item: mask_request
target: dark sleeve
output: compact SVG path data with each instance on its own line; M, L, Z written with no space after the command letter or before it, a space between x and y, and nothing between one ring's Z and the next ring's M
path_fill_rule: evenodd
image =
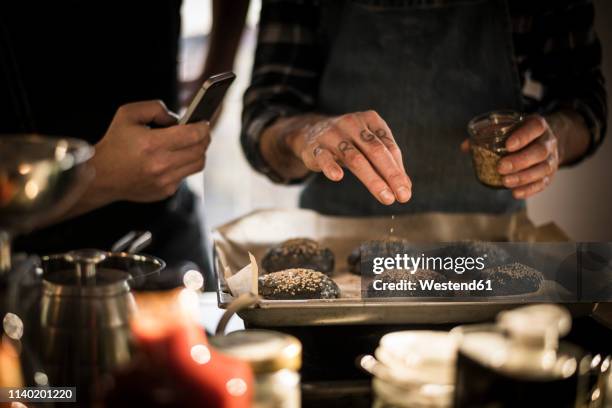
M250 164L258 171L278 182L284 181L273 173L261 155L259 141L263 130L277 119L314 110L318 86L321 60L318 56L317 38L318 8L314 1L304 0L263 0L259 25L259 31L251 82L244 95L243 104L241 142L243 150Z
M534 17L530 50L527 63L533 79L541 83L543 92L539 108L542 113L549 113L565 108L573 109L582 115L590 132L591 142L585 157L593 153L601 144L606 132L607 108L607 100L604 79L601 68L602 56L601 45L594 29L594 6L590 0L555 0L544 2L548 5Z

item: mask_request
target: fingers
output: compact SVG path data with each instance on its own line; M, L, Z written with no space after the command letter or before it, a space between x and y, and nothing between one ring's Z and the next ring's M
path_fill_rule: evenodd
M207 148L209 144L207 141L203 141L203 142L181 150L167 152L166 160L168 168L171 169L183 166L194 162L198 162L201 158L205 156Z
M174 182L178 184L185 178L191 175L199 172L204 169L205 161L205 157L203 154L198 160L184 165L180 167L169 173L169 178Z
M522 149L541 136L548 128L548 126L545 119L540 116L532 116L527 118L519 128L513 131L512 135L506 140L506 147L510 153Z
M469 153L470 149L470 144L469 139L464 139L461 144L460 146L460 150L464 153Z
M207 143L203 142L195 147L174 152L162 152L157 157L153 157L146 168L147 174L154 182L161 197L166 197L173 194L182 180L189 175L202 171L204 167Z
M316 165L325 175L328 178L333 181L338 181L342 179L344 174L342 168L338 164L335 159L332 153L328 150L322 147L317 145L314 149L312 154Z
M178 151L160 151L152 154L143 151L143 163L145 163L144 170L147 177L157 178L162 177L172 172L177 168L199 162L204 157L208 143L204 141L201 143L193 146L189 148Z
M146 125L152 123L164 126L169 126L177 123L177 117L173 112L169 111L163 101L159 100L153 100L151 101L147 101L131 103L123 105L118 109L117 114L118 117L124 117L136 122L136 123Z
M513 194L514 198L519 199L525 199L530 197L542 191L550 184L551 178L549 177L545 177L535 182L528 184L519 188L513 189Z
M401 152L394 139L387 125L375 111L367 111L345 116L340 129L347 139L352 137L353 142L391 189L398 202L406 202L410 199L412 184L404 169Z
M153 130L151 141L156 148L174 151L188 148L203 142L209 142L210 138L210 130L208 122L200 122L191 124L173 126L169 128L159 129Z
M554 165L549 161L544 161L523 171L509 175L503 177L504 186L508 188L514 188L528 185L542 179L553 175L555 171Z
M556 139L552 138L540 138L521 150L515 153L506 156L500 160L498 168L499 173L503 175L514 173L528 168L538 163L545 161L549 156L557 151Z
M353 143L347 140L341 140L336 147L336 153L346 167L350 169L353 173L380 202L386 205L390 205L395 201L395 197L392 191L388 185L379 175L372 166L366 157L357 149Z
M394 157L392 150L400 152L391 136L387 137L387 131L378 123L369 124L363 123L361 127L348 131L352 133L359 133L359 137L354 139L356 145L392 190L395 197L400 202L407 202L411 196L411 182L405 172L402 165L398 164L397 160L401 160L401 152ZM387 139L387 145L382 141Z
M395 201L406 202L411 198L412 190L412 184L404 169L402 154L388 126L375 111L367 111L349 114L319 122L312 126L305 138L306 142L305 147L301 147L301 158L306 167L314 171L322 171L326 177L334 181L342 180L343 174L341 163L352 172L381 203L389 205Z
M503 177L504 186L511 189L515 198L520 199L528 198L545 189L550 183L559 166L559 157L557 139L547 124L545 119L539 116L532 116L526 120L524 124L512 134L505 145L512 153L502 158L499 163L498 170Z
M389 151L400 168L405 172L405 170L401 151L398 146L390 129L385 121L374 110L371 110L356 114L363 119L362 128L365 123L365 127L370 130L373 135L384 144Z
M197 161L186 164L171 171L161 176L157 181L158 189L161 198L172 196L177 190L180 184L186 177L199 172L204 168L205 162L205 156L202 155Z

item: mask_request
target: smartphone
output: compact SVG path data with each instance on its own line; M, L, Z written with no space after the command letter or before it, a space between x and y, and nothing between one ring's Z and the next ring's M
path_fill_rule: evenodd
M221 103L229 87L237 76L232 72L226 72L214 75L207 79L193 99L184 115L179 119L179 124L186 124L204 121L210 121Z

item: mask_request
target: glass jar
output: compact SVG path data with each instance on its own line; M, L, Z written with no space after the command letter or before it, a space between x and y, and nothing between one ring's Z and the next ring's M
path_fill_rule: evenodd
M459 326L450 332L457 338L458 347L454 404L456 408L480 406L510 407L519 406L548 406L572 408L580 406L585 399L585 381L591 358L578 347L558 340L570 330L571 317L567 311L554 305L533 305L498 314L497 324L482 324Z
M508 154L505 144L507 139L512 133L524 120L524 115L515 111L507 110L501 110L482 114L472 119L468 124L469 139L474 168L478 179L482 183L487 186L497 188L503 188L503 180L498 171L499 162L502 157Z
M374 375L372 386L375 398L373 408L443 408L452 406L456 344L453 337L446 332L440 331L399 331L383 336L375 353L376 360L370 356L370 370Z
M301 365L302 345L295 337L283 333L267 330L257 330L253 329L233 332L223 336L217 336L210 338L211 345L219 351L249 363L255 375L255 395L252 407L257 408L297 408L301 407L300 377L298 371Z

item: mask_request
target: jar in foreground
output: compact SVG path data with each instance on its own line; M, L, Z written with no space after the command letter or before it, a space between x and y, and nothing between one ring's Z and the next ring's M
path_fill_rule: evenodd
M455 408L482 406L509 407L521 406L571 408L582 406L586 394L585 381L592 358L578 347L559 340L571 329L571 316L567 310L556 305L544 305L527 306L500 313L497 318L497 324L480 324L459 326L450 331L457 339L458 347L454 404Z
M255 396L252 407L257 408L297 408L301 407L300 377L298 371L301 365L302 351L301 343L294 337L283 333L267 330L243 330L230 333L224 336L216 336L211 338L211 344L219 351L249 363L255 375Z
M373 408L448 408L452 406L452 399L454 388L454 375L456 352L456 344L454 338L446 332L440 331L420 331L416 330L395 332L383 336L372 360L371 371L374 376L372 383L374 398Z

